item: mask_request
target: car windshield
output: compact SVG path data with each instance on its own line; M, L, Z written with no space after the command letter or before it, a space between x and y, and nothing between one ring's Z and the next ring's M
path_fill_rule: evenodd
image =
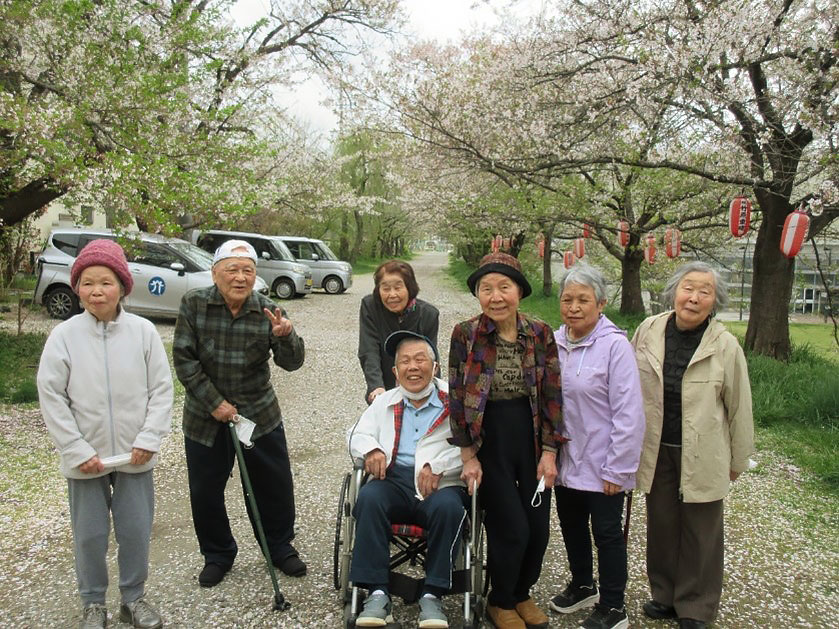
M313 242L312 244L319 250L319 254L322 259L329 260L337 261L339 259L331 250L326 243L322 242Z
M270 243L272 250L272 256L276 259L288 261L294 261L295 259L283 241L279 239L274 238L267 241Z
M212 264L213 256L204 250L196 246L184 241L173 240L168 242L170 246L201 270L211 270Z

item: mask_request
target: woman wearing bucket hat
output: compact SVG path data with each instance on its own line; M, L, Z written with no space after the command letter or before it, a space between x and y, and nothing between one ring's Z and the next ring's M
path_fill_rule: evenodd
M437 345L439 312L432 304L417 298L419 288L412 266L402 260L388 260L379 265L374 274L374 291L362 299L359 318L359 342L358 355L366 382L366 400L369 405L376 396L396 386L393 372L394 360L385 350L384 344L389 335L398 330L411 330L429 338L433 347Z
M556 475L556 453L561 417L560 371L553 332L547 324L518 312L519 301L532 291L517 259L503 252L486 255L466 282L479 301L483 314L455 325L451 340L449 366L452 443L461 447L463 476L470 491L479 484L482 488L480 499L486 514L489 572L492 585L486 613L493 625L501 629L547 628L549 620L530 597L530 589L538 579L549 536L550 494Z
M154 503L152 471L162 439L170 429L173 388L166 352L153 323L122 310L120 299L132 291L133 282L122 247L109 239L92 240L77 257L71 270L71 283L85 311L56 326L46 341L37 376L40 404L45 423L61 457L61 471L68 480L70 515L74 541L76 575L83 608L82 629L107 626L106 593L108 582L106 559L111 516L117 541L121 599L120 620L140 629L163 627L161 617L144 598Z

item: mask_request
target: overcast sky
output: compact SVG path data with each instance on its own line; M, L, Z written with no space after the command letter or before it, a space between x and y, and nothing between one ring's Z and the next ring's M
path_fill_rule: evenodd
M421 39L432 39L442 43L459 40L462 32L467 31L483 30L496 24L497 19L492 9L473 0L400 0L408 17L408 23L405 27L406 35ZM337 118L329 107L321 105L328 95L326 89L319 79L313 78L288 93L284 93L285 106L291 114L318 132L327 133L337 125ZM250 23L267 14L269 0L239 0L233 11L234 20L242 24ZM520 0L519 4L526 10L539 4L539 0Z

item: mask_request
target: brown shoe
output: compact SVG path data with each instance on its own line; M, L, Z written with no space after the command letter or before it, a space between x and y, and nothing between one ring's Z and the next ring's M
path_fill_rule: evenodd
M515 609L518 614L526 624L527 629L545 629L548 627L549 619L538 607L535 603L532 598L528 599L517 604Z
M525 623L515 610L510 610L492 606L487 606L486 610L486 614L491 624L498 629L526 629Z

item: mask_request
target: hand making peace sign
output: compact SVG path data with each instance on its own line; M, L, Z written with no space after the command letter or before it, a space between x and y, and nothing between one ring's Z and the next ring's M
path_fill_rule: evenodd
M281 308L277 307L273 313L267 308L262 309L271 323L272 328L271 329L273 335L280 337L286 336L291 333L293 327L291 321L284 316Z

